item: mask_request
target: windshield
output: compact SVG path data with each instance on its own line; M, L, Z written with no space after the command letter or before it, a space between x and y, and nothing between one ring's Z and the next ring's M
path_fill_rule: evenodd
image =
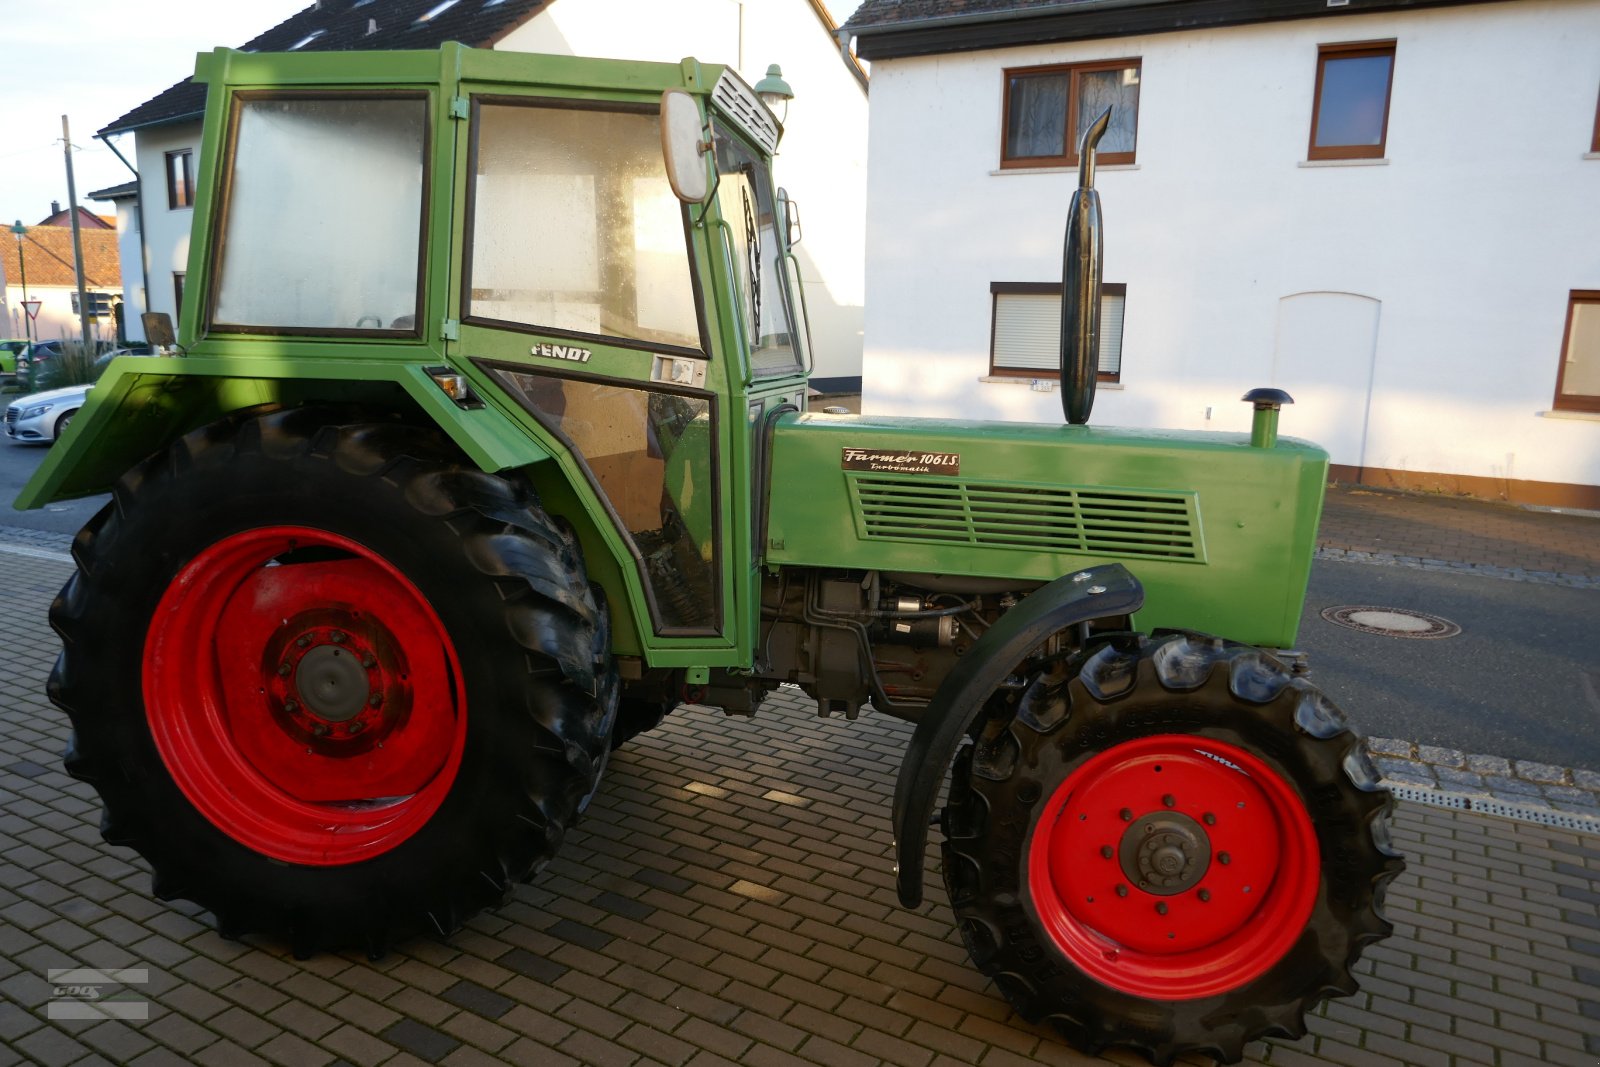
M732 235L734 270L738 283L745 335L749 338L751 367L755 377L764 378L799 373L804 367L804 326L795 310L788 259L782 246L768 163L728 132L719 128L715 134L716 158L719 180L716 196L722 216Z

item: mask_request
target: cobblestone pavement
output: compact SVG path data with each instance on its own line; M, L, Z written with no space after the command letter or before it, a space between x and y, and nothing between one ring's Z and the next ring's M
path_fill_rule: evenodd
M68 725L42 694L57 643L44 622L47 603L67 573L63 539L0 537L0 580L12 614L0 717L0 1063L281 1064L291 1067L496 1063L626 1065L959 1065L1142 1063L1128 1054L1086 1058L1013 1016L992 987L967 963L939 888L916 913L896 906L890 873L888 816L893 777L910 728L873 713L854 723L817 719L800 693L784 689L751 721L691 707L615 754L603 789L557 860L507 906L475 919L452 940L411 942L375 964L350 954L295 961L280 944L223 941L195 907L152 900L147 869L137 855L99 840L97 798L59 768ZM1250 1064L1595 1064L1600 1048L1600 836L1401 802L1395 834L1411 865L1389 893L1396 933L1358 964L1362 992L1319 1009L1305 1039L1252 1044ZM122 1021L49 1019L47 970L61 967L143 968L148 982L125 987L149 1017Z
M1319 530L1319 558L1435 569L1462 570L1488 576L1600 589L1600 517L1584 513L1571 514L1534 510L1465 498L1335 485L1329 487Z

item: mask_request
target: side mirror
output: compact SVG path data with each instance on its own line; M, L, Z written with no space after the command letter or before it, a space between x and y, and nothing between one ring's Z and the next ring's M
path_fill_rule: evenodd
M703 135L704 129L698 104L692 95L681 89L670 89L663 92L660 109L660 121L663 150L668 180L675 195L686 203L702 203L709 194L709 182L704 157L711 144Z
M785 229L786 246L791 248L799 244L803 236L803 232L798 205L789 195L785 189L780 188L777 193L777 199L780 206L781 216Z
M164 312L145 312L140 316L146 340L150 345L162 348L173 347L176 343L175 333L170 316Z

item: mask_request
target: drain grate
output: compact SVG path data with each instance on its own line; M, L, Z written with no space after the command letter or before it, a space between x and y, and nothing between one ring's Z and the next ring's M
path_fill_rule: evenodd
M1374 606L1336 606L1323 609L1319 615L1330 623L1361 632L1381 636L1408 639L1438 639L1452 637L1461 633L1461 626L1443 618L1409 609Z
M1456 810L1471 811L1487 815L1518 820L1558 828L1593 833L1600 832L1600 818L1578 814L1509 803L1489 797L1463 794L1384 782L1397 799Z

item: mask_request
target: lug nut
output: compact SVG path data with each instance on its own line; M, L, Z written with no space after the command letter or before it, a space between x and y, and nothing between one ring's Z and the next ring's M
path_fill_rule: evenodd
M1198 898L1201 902L1208 902L1211 898L1210 890L1204 889L1200 889L1197 894Z
M1174 808L1176 805L1176 801L1173 795L1167 794L1162 797L1162 804L1168 808Z
M348 730L348 735L353 736L359 733L364 729L364 725L360 720L356 720L349 725Z
M1124 884L1118 884L1116 887L1116 894L1120 897L1127 897L1129 893L1128 887Z
M1164 902L1157 902L1155 911L1160 915L1166 915L1168 911L1168 905Z
M1227 865L1231 863L1231 857L1229 853L1225 852L1220 852L1217 857L1219 863L1223 865Z
M383 703L383 698L381 694L375 692L369 697L368 704L370 707L377 708Z
M283 706L285 712L292 713L296 712L298 710L299 706L295 700L286 700Z
M1215 814L1207 812L1203 816L1203 820L1206 825L1211 826L1215 825L1217 820Z
M323 737L327 735L328 731L328 727L321 723L313 724L312 731L315 737Z
M296 639L296 646L302 648L308 647L311 642L311 638L307 635L302 635Z
M280 676L287 676L291 671L291 665L287 662L282 662L277 669L277 674Z
M370 654L365 654L362 659L362 665L364 668L371 669L376 665L376 658Z
M1125 822L1131 822L1135 818L1131 809L1124 807L1120 812L1120 818Z
M330 637L333 642L343 644L347 639L347 635L342 631L336 630L331 633Z
M1111 845L1105 845L1099 850L1102 857L1106 859L1111 859L1114 855L1114 851Z

